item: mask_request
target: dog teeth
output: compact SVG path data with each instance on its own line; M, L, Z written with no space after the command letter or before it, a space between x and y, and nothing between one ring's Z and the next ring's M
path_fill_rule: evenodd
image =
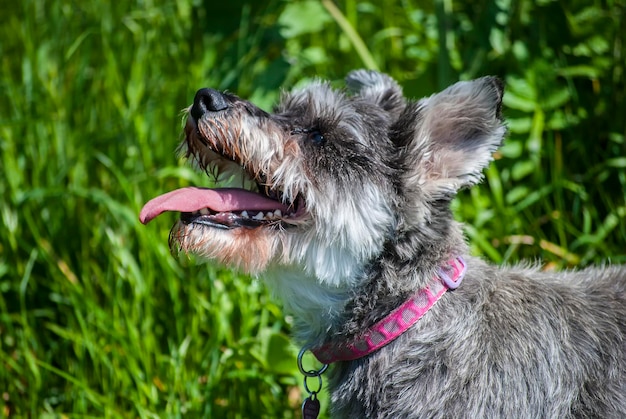
M246 210L244 210L239 213L239 217L246 219L252 219L258 221L275 221L284 218L282 211L277 209L273 211L262 212L264 211L255 212L251 212L256 215L252 215ZM206 216L214 213L208 208L203 208L190 213L196 216ZM235 216L238 214L230 214Z
M257 214L252 215L246 210L242 211L239 214L240 217L246 219L252 219L258 221L274 221L282 218L282 211L277 209L277 210L265 212L265 213L261 211L256 213Z

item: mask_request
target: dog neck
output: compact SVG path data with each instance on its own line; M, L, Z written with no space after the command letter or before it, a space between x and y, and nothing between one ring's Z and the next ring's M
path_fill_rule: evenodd
M362 266L348 278L343 278L332 282L320 280L316 272L309 272L300 264L272 264L262 275L277 300L282 301L285 313L294 321L292 331L296 341L309 348L320 347L331 341L342 340L349 341L361 336L364 328L375 324L405 302L420 289L426 288L442 267L455 255L467 254L468 250L459 224L451 221L444 228L434 229L424 226L408 234L394 234L401 240L390 240L381 248L379 256L368 262L362 262ZM436 241L443 244L439 246L428 245L427 234L431 238L438 234L447 239Z
M294 323L293 332L297 341L304 342L320 342L324 340L333 326L341 316L351 295L349 286L340 286L321 284L315 276L308 275L298 266L290 266L280 265L267 270L263 276L276 298L283 303L285 313L293 319Z
M460 284L464 276L466 268L465 261L460 256L449 261L441 267L438 274L430 281L428 285L412 295L409 299L371 327L367 329L353 339L346 341L330 342L322 346L310 350L321 363L328 364L340 361L348 361L357 359L370 354L393 341L418 321L440 298L448 290L456 289Z

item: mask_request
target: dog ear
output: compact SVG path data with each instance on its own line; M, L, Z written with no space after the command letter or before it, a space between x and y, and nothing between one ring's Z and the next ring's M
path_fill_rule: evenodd
M503 83L495 77L484 77L476 80L459 82L441 92L407 107L402 116L395 126L395 141L402 151L405 170L405 185L413 187L418 186L429 196L436 198L454 195L458 189L478 183L482 177L482 171L492 160L494 152L501 144L507 130L502 123L500 116L503 91Z
M401 88L392 78L385 74L376 71L360 69L350 72L346 77L346 84L349 91L379 106L384 110L388 112L399 112L404 108L405 102Z

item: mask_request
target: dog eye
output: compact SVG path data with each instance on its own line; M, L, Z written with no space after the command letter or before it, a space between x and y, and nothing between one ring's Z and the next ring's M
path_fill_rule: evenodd
M319 131L315 130L308 133L308 139L314 143L318 145L320 145L324 144L326 140L325 139L323 135Z

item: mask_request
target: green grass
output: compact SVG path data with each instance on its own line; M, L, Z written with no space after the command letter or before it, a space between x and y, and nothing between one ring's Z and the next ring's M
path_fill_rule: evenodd
M506 80L505 112L511 134L481 188L463 192L454 205L459 218L469 222L467 232L476 253L496 262L512 262L524 257L543 259L547 267L572 267L605 261L626 261L626 140L624 0L564 4L548 1L414 2L395 0L326 2L229 2L223 5L208 1L88 2L26 0L4 4L0 22L0 317L0 417L298 417L301 389L295 361L296 350L288 341L289 324L277 303L271 300L261 282L183 257L171 257L166 241L173 216L165 216L145 227L136 220L141 205L153 196L179 186L206 182L174 156L182 126L181 110L189 104L196 89L207 86L231 90L269 109L283 86L288 88L318 75L338 81L352 68L376 67L395 76L411 97L425 96L457 80L495 73Z

